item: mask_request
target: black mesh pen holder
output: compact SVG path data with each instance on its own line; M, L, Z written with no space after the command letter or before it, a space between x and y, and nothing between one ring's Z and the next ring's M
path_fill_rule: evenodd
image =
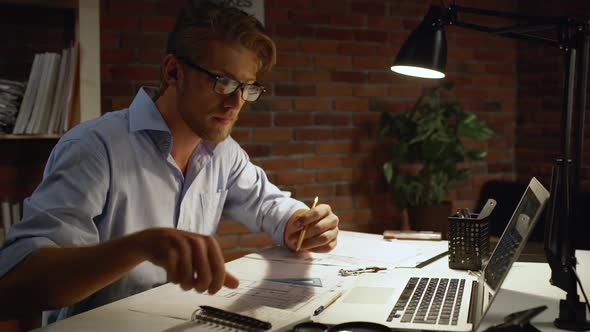
M453 269L476 270L480 269L483 261L488 259L490 255L489 226L490 220L489 216L496 205L496 201L489 198L479 214L473 213L463 214L459 213L448 217L449 223L448 242L449 240L449 267Z

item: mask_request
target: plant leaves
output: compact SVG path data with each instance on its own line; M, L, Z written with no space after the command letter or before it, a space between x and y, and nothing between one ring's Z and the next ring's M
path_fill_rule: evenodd
M384 174L388 183L391 183L392 177L393 179L394 169L393 163L392 161L388 161L384 163L383 168Z
M483 149L470 149L472 150L468 150L466 153L468 157L474 160L480 160L486 157L487 153L487 151Z

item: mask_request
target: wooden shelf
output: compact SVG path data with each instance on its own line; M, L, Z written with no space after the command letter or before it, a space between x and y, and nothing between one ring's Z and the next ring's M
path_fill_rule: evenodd
M60 134L0 134L0 140L19 140L28 139L32 140L39 139L58 139L62 137L62 135Z
M29 6L51 8L59 8L74 9L78 8L78 0L50 0L52 1L46 0L0 0L0 4L4 4L24 6Z

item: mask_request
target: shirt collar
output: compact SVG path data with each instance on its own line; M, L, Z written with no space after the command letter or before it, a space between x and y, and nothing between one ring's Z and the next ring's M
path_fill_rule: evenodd
M159 89L154 87L141 87L134 99L129 107L129 126L130 132L140 131L144 130L149 131L154 131L167 133L167 135L151 135L156 141L161 151L166 154L170 153L172 141L172 135L155 103L155 99L159 96ZM202 140L201 142L204 147L204 152L212 156L215 149L219 143Z
M151 87L141 87L131 104L129 108L129 128L131 132L146 130L162 131L170 134L170 131L166 124L153 99L158 95L158 89Z

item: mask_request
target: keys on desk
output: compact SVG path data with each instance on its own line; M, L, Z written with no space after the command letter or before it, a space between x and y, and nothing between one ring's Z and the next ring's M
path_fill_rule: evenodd
M380 267L372 266L373 267L369 267L357 269L340 269L339 271L339 275L342 276L355 276L364 273L375 273L379 271L386 270L388 269L384 267Z

